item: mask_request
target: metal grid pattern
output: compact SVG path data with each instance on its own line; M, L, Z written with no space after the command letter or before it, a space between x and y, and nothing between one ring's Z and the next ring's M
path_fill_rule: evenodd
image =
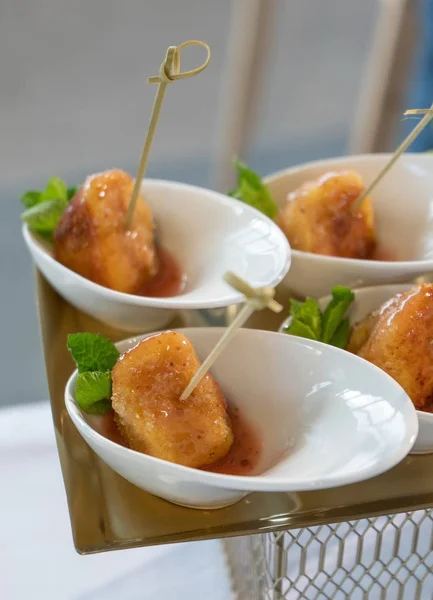
M231 571L234 591L238 600L366 600L431 600L433 596L433 510L421 511L358 520L349 522L233 539L224 542L227 557Z

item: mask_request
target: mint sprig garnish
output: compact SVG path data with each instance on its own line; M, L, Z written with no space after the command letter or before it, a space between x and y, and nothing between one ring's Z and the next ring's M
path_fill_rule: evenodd
M67 196L68 202L71 200L76 193L78 189L77 187L71 187L67 189Z
M67 187L64 181L58 177L52 176L49 181L44 191L42 192L42 196L44 200L54 200L60 198L67 200Z
M346 318L341 321L331 339L330 344L341 349L345 349L347 345L349 339L350 333L350 327L349 320L350 319Z
M290 325L283 331L290 334L305 338L323 342L344 349L347 345L350 333L349 319L345 316L349 307L356 297L349 288L342 286L335 286L332 291L332 298L323 313L320 309L317 300L308 297L303 303L293 299L290 302L290 312L292 319Z
M30 190L26 192L21 196L21 201L25 208L29 209L38 204L41 200L41 191Z
M75 392L76 401L81 410L90 414L102 414L111 409L111 391L112 385L111 378L111 374L107 372L96 371L90 372L80 373L77 378Z
M77 333L68 335L67 346L76 364L79 372L77 379L75 393L76 400L80 409L89 414L102 414L111 408L111 371L119 357L119 352L112 342L99 334L85 333Z
M237 188L228 193L228 195L241 201L257 209L264 214L272 219L276 217L278 210L277 206L268 189L258 174L248 168L247 164L236 160L234 164L238 173L238 177Z
M293 318L293 322L308 328L308 332L310 339L320 340L321 332L321 312L317 300L307 297L304 302L300 302L292 298L290 303L291 309L291 314Z
M71 353L80 373L92 371L103 371L110 372L118 360L119 354L118 350L111 341L99 334L85 333L77 333L75 334L69 334L67 342L68 348Z
M355 299L355 296L349 288L341 286L337 286L332 289L332 300L330 301L323 314L322 321L322 332L321 339L323 342L332 344L333 338L342 322L345 315L349 307Z
M30 229L39 234L46 239L50 239L59 221L71 198L75 195L77 188L72 187L68 188L63 180L54 176L49 179L46 189L40 191L30 190L25 193L21 196L21 201L26 209L21 216L22 220L27 223Z
M46 233L52 233L55 229L64 211L68 204L67 200L60 198L49 200L42 203L38 203L24 211L21 216L22 220L28 224L30 229L37 232Z

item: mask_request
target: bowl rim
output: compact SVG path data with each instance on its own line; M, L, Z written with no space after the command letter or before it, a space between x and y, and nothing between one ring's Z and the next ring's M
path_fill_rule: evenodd
M332 157L325 159L320 159L309 161L284 169L279 170L269 174L263 178L263 182L267 185L272 184L282 178L288 176L293 176L313 168L328 168L331 166L337 166L340 162L349 165L360 162L373 163L380 159L386 159L391 157L393 153L385 152L383 153L367 153L352 155ZM433 258L408 261L395 261L371 260L339 257L322 255L298 250L292 248L292 257L298 259L306 259L321 262L325 265L339 263L362 265L371 270L382 270L386 266L394 266L399 269L404 268L420 268L428 265L433 267ZM399 161L408 161L416 159L421 161L433 163L433 154L425 153L407 153L400 156Z
M352 163L363 161L368 163L377 161L379 159L389 159L394 154L390 152L380 152L376 153L367 153L342 155L308 161L273 172L263 177L263 181L267 184L272 183L284 176L296 174L311 168L317 168L326 167L332 164L341 162ZM429 162L433 162L433 153L418 153L406 152L399 158L399 162L412 160L414 159Z
M385 288L394 288L392 294L393 295L402 291L406 291L401 288L406 288L410 289L416 285L408 282L402 282L400 283L394 283L369 286L365 286L357 288L353 288L352 291L356 297L359 292L367 294L373 290L379 290ZM415 409L419 418L433 424L433 413L428 412ZM279 333L293 337L298 337L291 334L284 333L283 329L288 325L291 318L289 314L281 323L278 329ZM323 296L317 299L319 303L323 301L332 299L330 293L329 295ZM315 343L324 344L321 342L317 342Z
M244 302L244 296L238 292L229 288L225 296L206 301L198 299L185 300L183 295L168 297L147 297L116 291L96 283L80 275L57 261L43 246L35 234L31 232L27 224L22 223L22 234L31 254L35 253L50 264L55 269L67 271L70 277L76 278L79 285L88 289L96 294L112 301L142 307L169 309L199 309L222 308L234 304L238 304ZM273 229L280 248L285 251L285 258L280 267L279 271L264 285L274 287L284 279L290 269L292 258L292 251L286 236L274 221L250 205L241 202L242 208L253 217L257 218L266 223ZM159 187L165 187L170 190L182 189L186 191L190 190L203 193L214 197L215 203L233 205L239 201L214 190L179 182L168 180L145 178L142 185L150 184Z
M120 445L97 432L86 422L74 400L73 387L78 371L74 370L65 387L65 404L70 417L81 434L81 428L87 435L120 454L127 460L129 456L146 463L161 464L178 472L183 473L198 483L221 488L246 491L287 491L296 492L337 487L372 478L385 472L394 467L408 455L415 442L418 432L418 419L412 403L403 388L391 377L379 368L353 354L350 359L357 363L365 369L376 370L398 393L406 398L409 419L405 419L407 432L405 444L399 445L392 454L388 454L383 461L363 470L363 477L359 478L358 471L354 471L350 477L338 475L323 477L307 483L293 484L290 479L277 478L263 474L252 476L232 475L215 473L181 465L147 455ZM239 329L236 335L259 336L285 336L288 343L298 346L320 347L326 346L326 352L337 356L346 351L324 344L277 332L249 329ZM210 332L223 334L225 327L203 327L201 328L184 328L174 329L188 336L200 331L199 335L205 335ZM130 346L160 332L152 332L127 338L116 343L116 347Z

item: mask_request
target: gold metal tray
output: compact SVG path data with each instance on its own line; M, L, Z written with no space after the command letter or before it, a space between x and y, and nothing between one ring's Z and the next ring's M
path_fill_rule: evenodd
M362 483L329 490L304 493L255 493L231 507L213 511L202 511L178 507L138 489L115 473L97 457L80 436L69 418L64 403L64 386L73 369L73 364L66 347L67 333L82 331L100 332L115 341L128 336L123 333L110 329L73 308L54 291L41 275L37 272L37 297L48 381L57 442L67 496L75 547L80 554L150 545L242 535L346 521L363 517L400 512L433 506L433 455L410 456L388 473ZM282 318L268 312L255 313L248 325L257 328L276 330ZM192 324L187 314L183 321L173 322L172 327Z

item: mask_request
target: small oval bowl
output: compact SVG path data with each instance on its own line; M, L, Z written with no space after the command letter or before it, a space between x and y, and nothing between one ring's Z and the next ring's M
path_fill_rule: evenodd
M380 248L391 254L397 260L391 261L379 261L339 258L304 252L292 249L292 266L282 284L295 294L302 297L308 296L317 297L325 296L334 285L365 286L369 285L408 281L433 270L433 154L404 154L397 162L373 192L372 197L377 231ZM265 181L279 206L283 206L289 193L308 180L312 180L329 171L351 169L358 171L367 186L373 180L390 158L391 154L372 154L335 158L307 163L268 176Z
M91 418L80 411L74 400L76 372L69 379L65 392L66 408L78 431L103 461L123 477L144 490L177 504L194 508L211 509L232 505L251 491L293 492L331 488L356 482L373 477L393 467L408 454L417 436L418 423L413 405L403 389L390 377L373 365L349 353L321 344L273 332L241 329L211 369L231 407L238 408L262 441L263 449L256 475L248 476L224 475L181 466L128 449L106 438L95 430ZM224 332L224 328L209 328L180 329L191 340L200 358L204 359ZM118 343L121 353L132 347L146 335Z
M355 299L348 312L348 316L350 320L350 324L354 325L393 296L398 293L406 291L412 288L414 284L394 284L390 285L385 285L354 289ZM417 410L416 411L419 423L419 429L418 436L411 451L412 454L424 454L433 452L433 414ZM329 295L318 300L320 306L323 310L332 298ZM289 324L292 317L288 317L282 324L279 330L281 333Z
M283 233L272 221L255 209L214 191L176 182L145 179L142 186L142 194L153 210L158 229L158 239L162 247L170 251L176 258L187 277L186 289L179 296L163 298L146 297L118 292L92 282L64 266L53 258L50 248L29 231L27 226L23 225L23 236L36 265L50 283L67 301L80 310L109 325L125 331L147 331L162 328L173 319L174 311L189 309L206 309L222 307L242 302L245 298L226 284L222 278L225 272L231 270L254 286L275 286L284 278L290 266L291 254L289 243Z

